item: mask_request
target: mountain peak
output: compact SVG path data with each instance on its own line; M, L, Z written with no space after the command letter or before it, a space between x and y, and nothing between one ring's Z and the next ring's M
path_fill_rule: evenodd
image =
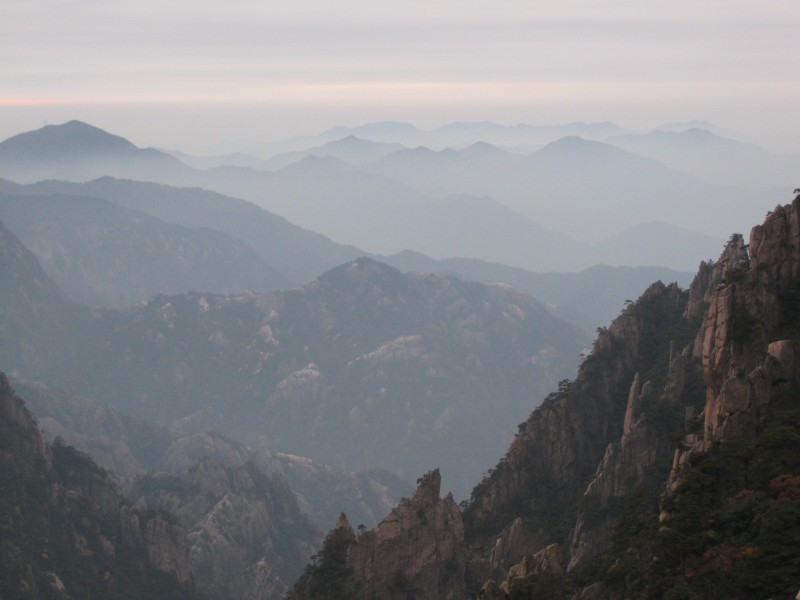
M105 157L111 154L130 153L136 151L137 147L125 138L111 134L101 129L78 120L72 120L60 125L47 125L39 129L19 134L0 143L0 157L24 157L50 160L73 159L81 157Z
M587 140L579 136L570 135L559 139L548 144L543 148L534 153L534 155L555 157L576 156L590 156L594 157L619 155L626 153L606 143L597 141Z
M141 149L126 139L81 121L73 120L59 125L47 125L39 129L22 133L7 139L0 144L0 176L10 178L19 183L30 183L47 179L54 179L70 181L86 181L106 175L129 179L148 180L162 180L166 176L175 176L179 171L182 176L190 169L177 159L162 152L149 148Z

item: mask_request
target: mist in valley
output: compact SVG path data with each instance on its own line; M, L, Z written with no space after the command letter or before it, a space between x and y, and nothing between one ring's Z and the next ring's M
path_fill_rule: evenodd
M654 293L684 297L705 281L731 242L787 200L800 169L794 108L798 99L796 66L781 58L800 13L783 5L722 19L706 5L684 19L680 6L649 11L611 1L604 11L581 2L535 9L506 1L491 16L478 7L410 5L407 11L349 1L346 8L236 5L225 16L210 2L152 10L127 1L110 6L51 2L45 15L15 1L1 30L8 48L42 47L0 73L9 86L0 95L0 369L32 415L47 441L32 464L50 465L65 443L101 467L129 511L166 510L188 567L155 565L158 572L184 573L185 597L278 599L291 588L343 512L361 538L434 480L469 519L483 519L475 497L528 431L537 407L563 405L577 372L590 372L615 319L633 318ZM61 568L52 561L16 577L32 590ZM111 535L82 533L95 557ZM621 367L597 386L600 396L616 385ZM540 531L516 542L530 549L547 537ZM42 72L46 53L58 53L63 63ZM639 331L652 345L661 334Z

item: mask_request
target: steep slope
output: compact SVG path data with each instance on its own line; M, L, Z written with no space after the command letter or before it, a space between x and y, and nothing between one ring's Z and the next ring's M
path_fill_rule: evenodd
M785 532L772 531L769 541L746 525L739 533L724 524L732 515L702 499L715 519L703 526L691 517L702 476L693 472L716 442L731 450L747 435L763 466L752 470L751 485L767 498L757 508L750 506L750 518L768 518L790 492L791 476L800 465L800 457L776 447L772 456L764 447L762 423L785 419L779 415L787 406L796 408L798 374L793 358L798 336L796 321L800 259L796 249L800 238L800 197L790 206L775 208L763 225L753 228L749 247L739 235L733 235L717 264L703 265L688 295L675 305L674 319L660 318L657 343L650 347L662 356L648 369L638 368L623 378L630 382L624 418L614 418L623 430L612 435L593 476L587 479L570 535L569 570L578 573L607 568L594 587L595 597L620 597L633 591L639 597L661 597L667 587L705 592L706 597L749 597L788 592L787 585L800 571L797 552L774 552L791 541L792 532L800 523L800 511L783 512ZM512 445L506 463L533 451L510 470L502 462L491 476L477 488L465 517L468 531L479 533L489 518L502 514L502 509L531 471L546 482L553 456L544 466L539 463L547 450L537 445L556 431L562 440L592 429L576 420L578 411L571 410L570 420L525 441L523 432ZM749 493L746 473L716 496L715 502L729 505L736 501L725 494ZM587 380L586 364L603 357L597 345L605 338L601 333L593 353L562 400L566 406L576 386ZM496 559L498 549L519 548L520 534L509 529L502 533L490 558ZM738 576L732 585L729 573L736 569L765 569L771 577ZM666 498L662 498L661 530L657 530L657 495L669 476ZM711 592L707 586L716 576L727 577L728 583ZM798 435L784 426L767 434L774 438ZM545 403L525 428L547 416ZM642 301L654 292L654 287L633 306L654 314ZM603 373L622 373L618 364L605 364ZM717 538L696 539L698 526ZM679 553L674 545L682 536L687 549ZM779 565L775 560L787 560L796 566ZM650 343L637 350L640 360ZM652 536L637 534L635 524ZM707 459L713 466L718 450ZM588 454L584 447L575 463ZM626 553L623 539L632 547ZM558 495L559 485L549 491ZM555 480L563 482L563 471Z
M597 338L592 354L584 361L574 382L565 381L522 425L507 454L474 490L464 507L466 596L492 599L571 598L621 600L625 598L794 598L800 578L800 552L796 542L800 526L800 467L798 406L800 370L794 357L800 340L797 317L800 295L800 195L790 206L778 207L751 233L749 246L740 235L732 236L718 263L703 264L688 291L655 283Z
M688 296L673 285L667 286L659 283L653 285L608 328L600 331L592 352L582 365L574 382L566 382L554 393L523 423L506 456L474 490L464 515L469 538L482 549L479 553L488 563L489 571L482 574L487 578L509 568L529 553L535 552L552 543L565 544L578 512L582 496L610 442L619 439L625 432L624 425L631 385L637 373L651 373L668 358L661 354L670 341L669 334L679 326ZM479 586L483 581L475 581L472 585Z
M149 183L103 177L83 184L47 181L31 186L12 187L11 193L56 194L100 198L125 208L146 213L162 221L189 228L214 230L247 244L269 265L278 270L295 286L307 283L323 272L365 253L355 247L336 244L319 234L301 228L247 201L196 188L179 188Z
M287 483L278 478L267 477L250 462L227 468L211 458L204 458L184 472L176 474L141 475L127 493L141 505L166 509L175 514L187 533L190 563L198 585L210 599L239 598L246 600L279 600L292 582L298 577L319 541L320 533L301 511Z
M32 253L0 222L0 317L0 361L9 372L18 371L32 377L37 377L47 373L68 382L77 365L81 347L96 337L110 316L103 311L91 311L72 303L46 274Z
M151 598L155 596L178 598L197 598L189 568L185 536L168 515L160 511L134 509L121 498L104 473L85 455L61 443L49 446L22 402L13 392L5 375L0 374L0 518L4 532L0 544L0 595L10 598Z
M343 513L327 537L314 567L309 567L288 596L289 600L363 600L419 598L435 598L445 600L463 599L465 593L463 581L465 565L463 524L452 494L440 499L441 479L438 470L428 473L419 480L419 486L410 499L403 500L373 531L362 531L356 536Z
M0 217L37 257L45 270L72 300L86 305L125 308L143 299L160 293L167 294L196 290L214 293L240 293L248 290L256 292L287 287L291 282L244 244L214 230L191 229L165 223L142 212L125 209L106 201L83 196L61 195L20 195L0 193Z

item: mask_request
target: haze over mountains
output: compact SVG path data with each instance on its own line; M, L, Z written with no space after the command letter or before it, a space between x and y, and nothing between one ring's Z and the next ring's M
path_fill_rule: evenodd
M424 495L437 498L441 481L459 500L525 428L519 422L550 393L547 408L560 402L596 328L613 366L614 336L602 327L621 312L625 340L658 338L659 354L632 358L590 391L614 382L613 413L564 421L617 419L634 367L652 371L667 349L663 321L680 328L686 287L699 260L717 256L733 224L772 207L771 197L784 197L795 157L778 157L711 132L677 126L641 135L609 123L505 127L487 123L455 123L430 132L393 122L330 130L314 138L297 139L260 156L237 154L204 157L147 149L84 123L75 121L14 136L0 144L0 348L0 370L9 372L52 442L56 435L97 456L136 507L170 510L187 536L188 558L178 548L169 555L195 573L182 579L212 597L281 598L321 540L319 535L344 508L357 520L372 526L410 489L406 482L437 466L442 473L423 477ZM630 320L647 300L641 294L650 282L669 310ZM579 464L588 474L608 440L592 440L593 455ZM444 516L454 524L462 519L451 496ZM729 182L715 155L739 169ZM556 449L561 430L547 431ZM20 417L34 438L39 430Z
M714 256L728 232L764 215L780 198L771 183L777 184L779 173L766 181L761 170L738 169L736 179L723 186L719 176L711 181L609 145L631 143L619 128L582 126L551 128L548 134L587 131L609 143L565 136L534 152L520 155L482 141L460 149L430 150L423 147L397 149L401 135L391 142L350 138L354 133L384 132L373 137L385 141L391 132L408 131L408 127L373 125L362 130L342 131L343 137L326 144L330 132L316 140L306 140L306 150L272 158L281 168L272 172L240 166L219 166L203 170L192 168L159 151L137 149L110 135L100 167L90 158L97 154L84 150L103 133L82 123L71 122L59 130L53 126L11 138L0 144L0 174L20 182L53 177L82 181L105 175L204 188L251 201L303 227L374 254L390 254L411 248L436 258L473 257L535 271L583 269L597 263L667 266L684 270L694 269L696 260L675 253L677 247L691 256ZM711 133L692 137L691 131L680 135L685 146L701 154L711 136L722 147L729 143ZM469 132L470 139L496 127L462 124L451 129ZM45 161L31 160L29 148L45 145L53 148ZM646 233L651 242L644 248L639 244L640 228L655 221L661 224ZM66 151L63 139L77 135L79 152ZM63 165L57 166L52 157L59 147L64 154ZM786 156L784 162L789 166L797 160Z
M452 488L463 492L474 464L489 464L512 432L518 411L568 373L588 341L581 330L553 318L538 302L508 288L468 283L440 276L408 275L366 258L335 269L303 288L274 294L219 296L198 293L157 297L123 313L87 310L69 303L39 269L36 259L7 231L2 244L9 256L21 257L10 264L8 282L15 282L2 306L6 332L0 338L0 351L6 369L91 397L188 432L212 429L255 445L315 457L352 469L386 465L409 479L429 466L430 457L447 455ZM475 431L475 440L455 442L466 431Z

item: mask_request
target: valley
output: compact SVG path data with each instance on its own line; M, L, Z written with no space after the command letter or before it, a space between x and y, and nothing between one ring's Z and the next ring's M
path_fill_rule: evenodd
M312 138L289 140L258 155L201 156L142 147L86 123L73 121L13 136L0 146L0 364L4 436L2 526L15 533L2 543L4 594L116 594L145 597L158 587L171 597L244 598L588 598L659 597L665 586L695 594L729 571L712 557L724 554L746 573L728 593L785 593L790 577L776 569L774 556L796 561L786 542L799 521L791 504L798 459L790 450L774 459L763 435L792 439L796 393L797 203L780 206L794 161L706 130L634 132L609 123L506 127L487 123L455 123L432 131L390 122L330 130ZM692 534L683 517L693 461L711 460L747 433L768 467L758 471L753 519L769 519L779 509L785 533L731 532L708 525L724 542L694 547L690 566L669 552L670 521L687 541ZM72 551L86 558L86 573L67 575L64 559ZM636 517L652 540L625 533L625 520ZM764 220L746 242L730 231ZM735 482L716 502L753 490ZM737 166L735 179L724 179L723 161ZM97 523L80 511L101 506ZM759 568L770 574L768 582L746 574ZM670 566L650 567L654 555Z

